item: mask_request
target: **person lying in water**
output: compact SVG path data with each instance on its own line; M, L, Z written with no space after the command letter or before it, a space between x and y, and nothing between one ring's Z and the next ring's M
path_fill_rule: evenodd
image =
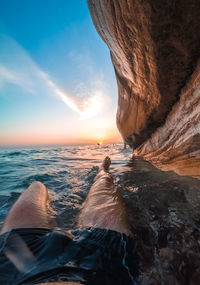
M41 182L33 182L21 195L12 207L5 220L0 233L0 284L4 285L35 284L59 284L91 284L95 285L118 284L135 284L135 279L131 273L130 259L128 249L133 246L133 242L131 238L131 234L122 198L114 188L113 180L108 171L111 161L109 157L106 157L103 162L81 210L78 219L77 230L69 231L63 231L58 228L51 228L50 218L48 214L47 207L49 196L47 189Z

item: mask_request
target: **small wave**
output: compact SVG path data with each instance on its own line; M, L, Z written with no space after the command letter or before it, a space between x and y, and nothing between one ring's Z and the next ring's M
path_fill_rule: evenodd
M82 158L76 157L77 158L67 157L63 157L60 159L68 161L94 161L95 159L86 158Z
M33 158L35 159L31 159L27 162L31 163L32 162L41 164L45 164L43 165L51 163L52 164L58 162L56 159L50 158L49 159L43 158Z
M93 166L95 167L92 167L85 178L85 182L87 182L89 184L93 183L95 176L96 176L99 169L99 167L97 166Z
M1 168L1 165L0 168L0 175L5 175L3 176L8 175L12 173L16 171L13 169L5 169Z
M25 153L21 151L12 151L14 152L7 153L6 156L19 156Z
M51 181L51 180L55 178L55 176L54 175L50 175L46 173L44 174L32 175L28 177L23 181L15 186L15 188L25 188L29 187L31 183L35 181L39 181L45 184L49 184L47 183Z
M0 216L5 216L8 212L8 210L18 198L20 194L21 193L15 192L11 192L10 191L9 196L5 195L0 195Z
M70 172L66 170L63 170L56 172L55 175L61 176L59 175L63 176L64 174L64 176L70 173Z
M41 149L41 150L30 149L29 151L28 149L29 154L34 154L39 153L48 152L48 150Z

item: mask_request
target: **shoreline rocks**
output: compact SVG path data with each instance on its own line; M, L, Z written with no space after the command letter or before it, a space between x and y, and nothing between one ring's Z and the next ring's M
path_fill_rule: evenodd
M181 175L189 175L200 178L200 65L199 61L200 55L200 31L199 27L200 9L200 2L196 0L180 0L159 1L149 0L145 1L137 0L88 0L88 6L96 29L109 48L116 75L118 87L118 97L117 126L125 142L133 148L135 156L141 156L163 170L172 170Z

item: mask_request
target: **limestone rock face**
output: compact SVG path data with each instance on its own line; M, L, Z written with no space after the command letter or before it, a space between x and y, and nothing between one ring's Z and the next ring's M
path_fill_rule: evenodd
M88 4L94 24L99 34L109 47L113 64L115 69L119 93L117 117L117 126L123 138L134 150L134 155L141 156L164 169L172 169L180 174L200 177L200 65L199 61L200 53L200 30L199 26L200 12L200 0L145 0L88 0Z

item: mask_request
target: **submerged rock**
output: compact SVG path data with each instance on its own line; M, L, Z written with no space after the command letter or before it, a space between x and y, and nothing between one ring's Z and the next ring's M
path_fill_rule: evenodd
M191 175L200 178L200 65L199 61L200 53L200 31L199 27L200 11L200 2L196 0L171 0L167 1L163 0L158 1L152 0L143 1L139 0L88 0L88 4L94 24L98 32L109 48L116 75L119 93L117 117L117 126L125 142L134 149L134 154L143 157L164 170L173 170L182 175Z

